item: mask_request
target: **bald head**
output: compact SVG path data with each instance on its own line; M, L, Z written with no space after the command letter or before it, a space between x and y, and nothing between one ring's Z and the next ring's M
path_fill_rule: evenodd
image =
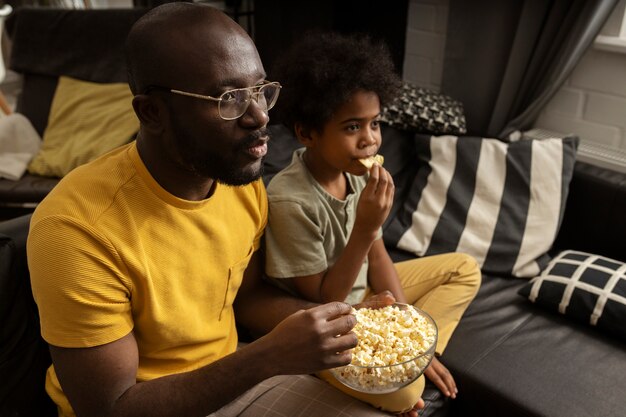
M209 66L213 61L217 64L225 49L239 48L257 53L252 41L244 30L229 17L217 9L205 5L183 2L173 2L164 4L149 11L137 21L130 31L126 43L126 55L129 85L134 95L144 91L147 86L152 85L174 86L182 89L186 80L193 79L194 74L199 77L212 76L207 71L215 72L220 70L219 65Z

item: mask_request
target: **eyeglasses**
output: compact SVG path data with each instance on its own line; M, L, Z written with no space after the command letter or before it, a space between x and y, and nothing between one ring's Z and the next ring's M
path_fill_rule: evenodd
M266 113L275 105L282 87L279 82L266 82L259 85L250 87L227 90L218 97L214 97L206 95L197 94L155 85L150 85L144 90L144 94L148 94L153 89L163 90L174 94L212 101L218 102L218 112L220 117L225 120L234 120L242 116L247 110L253 98Z

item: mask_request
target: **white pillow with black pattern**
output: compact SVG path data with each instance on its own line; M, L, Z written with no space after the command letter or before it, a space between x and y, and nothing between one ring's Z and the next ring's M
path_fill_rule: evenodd
M532 302L548 309L582 321L603 330L626 339L626 263L594 254L569 250L560 253L550 262L543 272L519 290L519 294L527 298Z

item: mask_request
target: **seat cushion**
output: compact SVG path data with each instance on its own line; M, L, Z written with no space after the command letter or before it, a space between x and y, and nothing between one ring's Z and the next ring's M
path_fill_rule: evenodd
M626 373L626 349L622 342L586 325L573 322L566 317L546 312L518 295L518 290L529 282L519 279L484 276L481 288L462 319L441 359L453 374L459 388L459 396L452 403L453 415L489 417L493 416L548 417L574 415L623 416L623 401L626 396L626 385L617 383Z

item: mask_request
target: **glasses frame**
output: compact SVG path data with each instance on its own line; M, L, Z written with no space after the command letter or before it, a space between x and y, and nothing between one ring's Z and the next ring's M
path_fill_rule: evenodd
M150 85L144 90L144 94L148 94L150 91L155 89L162 90L175 94L209 101L218 102L218 113L221 119L229 121L237 119L244 115L248 109L251 101L254 99L257 103L261 94L263 94L263 89L269 86L273 86L278 88L278 92L272 102L268 103L266 111L267 112L272 109L277 101L282 85L278 82L271 82L267 81L259 85L248 87L232 89L225 91L218 97L188 92L181 90L155 85ZM221 106L225 95L238 91L245 91L250 91L250 98L247 102L241 114L235 117L226 117L222 114L222 110Z

